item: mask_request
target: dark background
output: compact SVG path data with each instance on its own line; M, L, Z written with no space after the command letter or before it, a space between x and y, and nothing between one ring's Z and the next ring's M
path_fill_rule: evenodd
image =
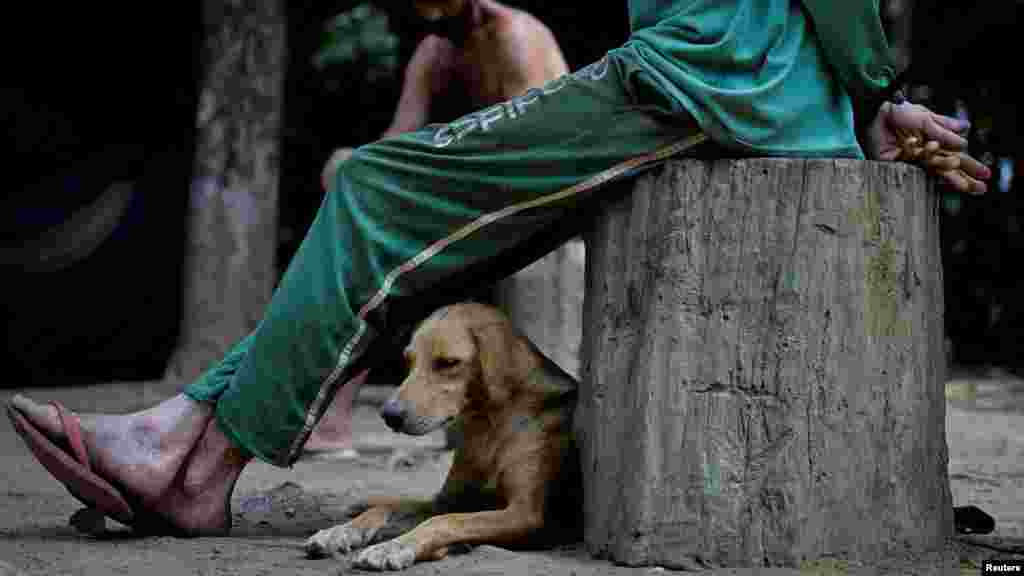
M199 54L202 38L200 2L160 4L30 6L7 21L13 32L2 41L8 64L2 98L8 147L4 154L0 246L12 246L54 224L97 196L114 178L137 180L137 192L113 236L89 257L59 272L33 273L1 264L5 347L0 352L6 378L0 386L159 378L177 337L186 210L193 160ZM332 149L371 141L387 127L398 98L400 71L392 80L368 84L359 63L316 70L310 60L322 40L323 21L357 2L291 2L288 8L288 47L280 192L278 268L284 268L321 200L320 168ZM971 153L993 162L1005 157L1023 172L1017 88L1010 83L1021 67L1012 48L1023 3L1007 0L982 3L915 1L909 28L913 66L909 78L914 98L945 114L966 108L972 123ZM994 184L988 196L974 198L943 191L942 228L947 330L954 361L962 365L994 365L1021 370L1024 312L1016 266L1024 256L1019 180L1003 193ZM617 12L593 13L585 2L508 1L545 20L558 39L572 69L582 67L625 40L628 34L625 1ZM409 11L383 4L399 37L402 67L421 36ZM887 1L888 13L898 16L907 3ZM909 30L896 24L890 31L895 39Z

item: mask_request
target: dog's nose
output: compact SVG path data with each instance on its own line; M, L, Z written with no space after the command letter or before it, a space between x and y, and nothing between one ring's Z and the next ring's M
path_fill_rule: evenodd
M380 410L380 414L389 428L396 431L400 431L406 416L406 411L403 403L396 399L388 399L382 406Z

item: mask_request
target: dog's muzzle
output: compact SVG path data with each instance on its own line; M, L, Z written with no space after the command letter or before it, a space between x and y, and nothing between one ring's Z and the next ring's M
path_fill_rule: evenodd
M444 418L434 418L422 416L411 409L407 403L395 398L387 400L380 409L380 413L385 422L394 432L416 436L420 436L447 425L454 420L450 417Z

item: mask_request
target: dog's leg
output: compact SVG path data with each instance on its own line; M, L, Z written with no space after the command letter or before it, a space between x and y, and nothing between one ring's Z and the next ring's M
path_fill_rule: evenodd
M362 550L355 558L353 563L355 567L377 570L400 570L408 567L417 561L442 558L450 545L457 544L472 544L485 543L503 545L523 543L532 533L543 527L543 514L538 510L523 506L494 511L446 514L429 518L414 529L396 538Z
M420 500L389 498L375 498L368 501L368 509L349 522L319 531L306 541L305 548L309 556L316 558L348 553L369 544L374 541L400 534L412 528L433 514L433 502L429 500Z

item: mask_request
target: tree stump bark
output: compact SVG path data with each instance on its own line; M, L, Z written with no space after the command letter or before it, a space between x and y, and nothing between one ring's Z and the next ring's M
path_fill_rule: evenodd
M164 374L170 380L190 381L221 359L228 349L254 329L261 319L276 282L275 266L280 126L285 60L285 11L281 0L216 0L204 2L205 38L203 60L204 72L199 103L195 168L189 204L182 320L178 344Z
M940 549L953 532L944 417L943 307L937 201L922 170L902 164L839 160L752 159L731 161L674 161L638 181L634 194L605 211L587 235L587 298L584 311L583 382L578 417L584 478L586 542L591 553L630 565L790 566L829 556L864 562Z

